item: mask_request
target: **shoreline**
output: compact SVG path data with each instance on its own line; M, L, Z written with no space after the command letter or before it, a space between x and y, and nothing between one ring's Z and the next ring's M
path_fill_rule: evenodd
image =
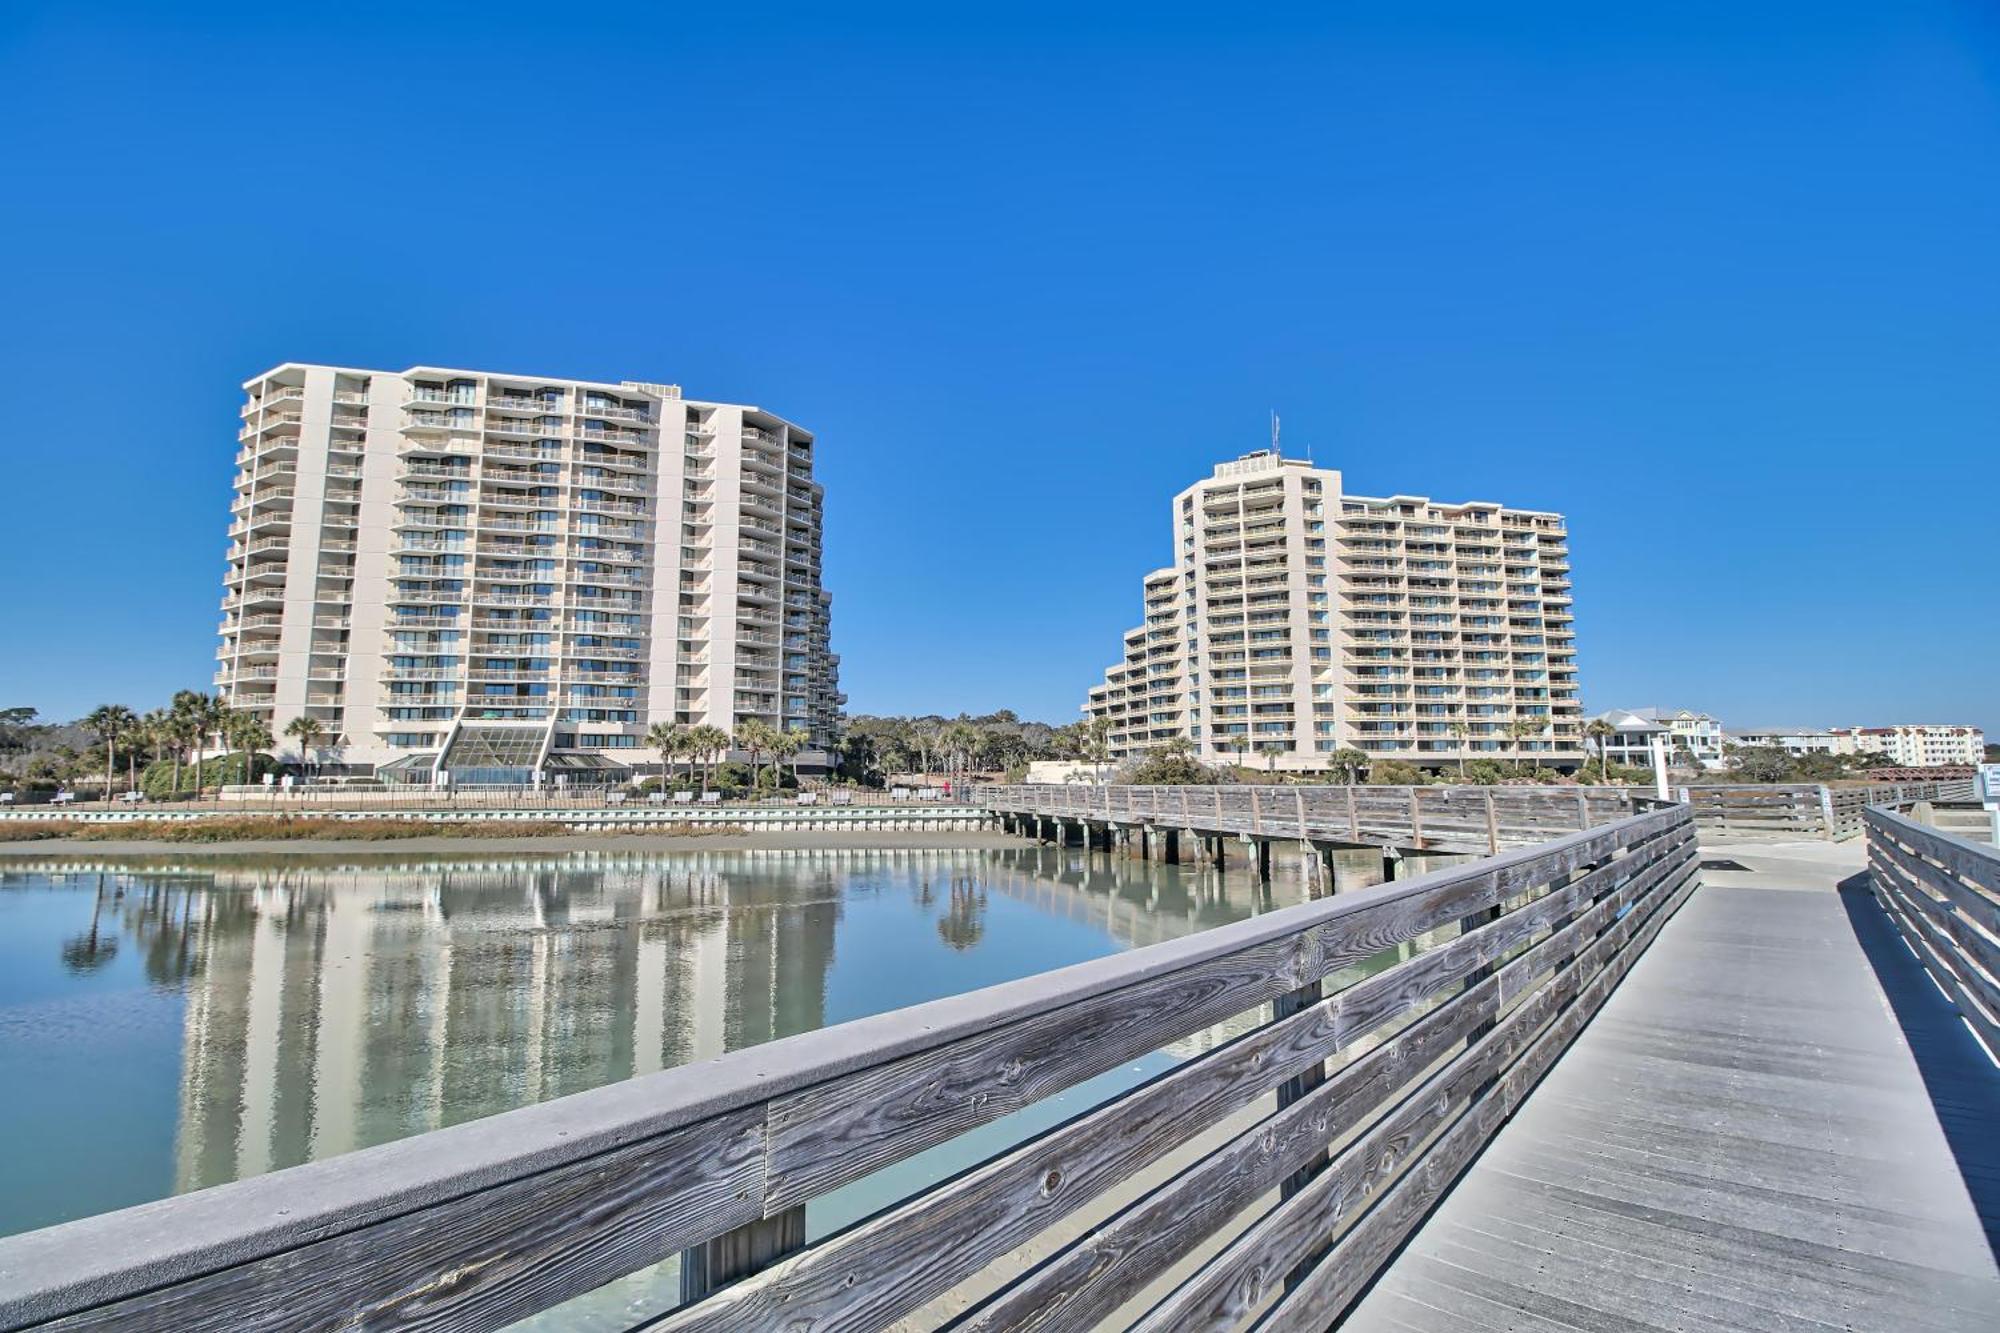
M380 855L400 853L439 856L457 853L487 857L501 851L556 856L581 852L614 852L652 855L729 851L1003 850L1031 845L1026 839L990 830L777 830L673 836L590 833L542 837L448 837L396 839L250 840L227 842L172 842L152 840L47 839L0 843L0 862L106 856L167 855L189 857L297 855L319 857L359 854Z

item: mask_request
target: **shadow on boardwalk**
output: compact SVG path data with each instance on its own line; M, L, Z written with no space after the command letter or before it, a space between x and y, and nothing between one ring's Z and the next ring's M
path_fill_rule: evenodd
M1996 1258L2000 1258L2000 1136L1993 1131L1996 1118L2000 1118L2000 1072L1913 955L1873 895L1866 871L1840 881L1840 897L1855 935L1883 989L1919 1069L1946 1138Z

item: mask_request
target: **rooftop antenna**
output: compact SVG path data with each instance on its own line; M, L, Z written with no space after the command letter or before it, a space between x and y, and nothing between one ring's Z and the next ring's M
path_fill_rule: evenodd
M1270 444L1271 454L1282 457L1280 441L1281 435L1281 421L1278 413L1274 409L1271 413ZM1309 465L1313 456L1309 447L1305 455L1305 460Z

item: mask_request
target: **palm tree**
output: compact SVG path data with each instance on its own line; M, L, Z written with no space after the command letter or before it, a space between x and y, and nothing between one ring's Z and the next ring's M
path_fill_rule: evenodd
M1461 783L1466 780L1467 764L1466 752L1471 734L1470 725L1463 717L1451 719L1450 732L1457 742L1459 767Z
M753 718L739 723L736 730L735 744L749 754L752 773L752 793L758 790L761 767L760 762L762 755L773 751L779 738L775 729L760 719Z
M928 777L932 771L931 757L940 747L943 729L939 723L926 719L911 726L911 738L918 751L922 773Z
M1541 735L1547 727L1542 719L1532 716L1520 716L1511 720L1508 726L1508 733L1513 742L1515 770L1517 777L1523 772L1523 752L1522 743L1526 740Z
M1593 719L1585 725L1583 730L1585 738L1592 742L1597 754L1600 766L1600 780L1608 783L1608 756L1607 743L1609 738L1616 733L1616 728L1607 720L1601 717Z
M691 779L693 775L696 756L696 741L693 728L676 725L676 735L671 739L670 752L666 752L669 759L685 759L688 764L687 777Z
M689 731L678 723L660 722L652 725L645 734L645 743L658 750L662 757L662 788L671 780L673 762L685 749L690 739Z
M141 720L145 743L154 758L171 758L173 775L168 792L170 798L178 793L180 750L178 730L179 722L167 708L149 710Z
M1102 768L1109 760L1112 723L1108 717L1093 717L1087 725L1084 739L1085 758L1098 768L1097 778L1100 782L1103 778Z
M1329 758L1330 767L1343 785L1354 785L1366 769L1369 761L1365 752L1351 747L1344 747L1333 752Z
M689 735L689 753L691 758L699 758L702 762L701 790L705 794L709 787L714 763L718 757L725 753L730 743L730 736L720 728L706 723L693 728Z
M790 764L792 781L795 789L799 786L797 767L797 755L807 746L808 738L804 731L788 728L777 732L774 747L774 754L777 758Z
M302 714L293 718L284 729L284 734L298 741L302 767L309 761L309 752L317 748L325 735L325 728L317 719Z
M164 709L154 709L135 720L131 743L127 748L128 768L128 789L138 790L137 763L138 752L144 748L150 761L167 755L171 744L165 733L169 717Z
M85 724L104 742L106 755L105 780L102 799L109 801L115 768L115 747L130 738L137 729L138 720L131 710L121 705L112 704L98 707L86 717Z
M968 721L961 719L948 724L942 731L940 741L946 756L947 778L955 775L962 784L965 772L969 770L982 740L980 731Z
M257 759L263 750L273 746L274 740L267 725L260 716L249 712L225 709L220 725L222 737L227 748L240 750L244 753L243 778L246 785L254 781Z
M199 801L205 790L205 776L200 753L221 728L226 708L217 698L197 691L183 690L173 696L169 709L186 724L181 731L182 740L192 751L191 759L196 777L196 794Z

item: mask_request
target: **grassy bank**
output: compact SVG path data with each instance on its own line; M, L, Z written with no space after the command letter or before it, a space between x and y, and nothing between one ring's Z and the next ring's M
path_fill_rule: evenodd
M429 821L410 819L343 819L280 815L276 816L235 816L190 820L143 820L109 823L56 820L34 821L0 821L0 841L154 842L184 844L279 841L392 841L430 838L507 839L579 836L580 831L553 820ZM696 837L740 835L745 831L737 825L677 823L621 825L609 830L592 830L591 836Z

